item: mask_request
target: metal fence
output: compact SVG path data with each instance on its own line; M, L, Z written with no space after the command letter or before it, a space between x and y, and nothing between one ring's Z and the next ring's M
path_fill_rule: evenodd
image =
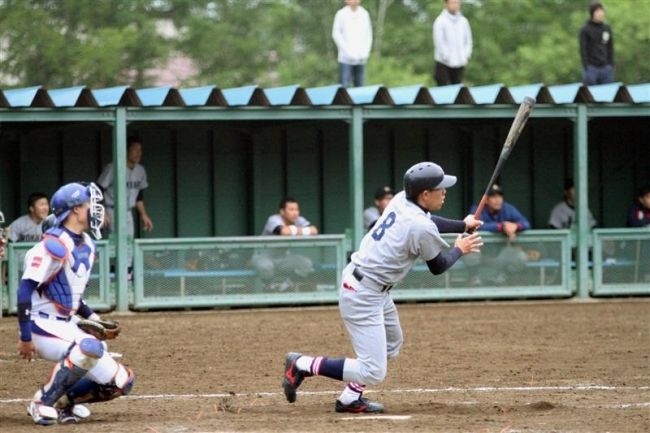
M91 307L98 311L110 310L114 306L113 292L110 288L110 247L107 241L97 241L97 256L94 263L89 283L85 293L84 297ZM24 266L24 259L26 252L35 244L31 243L9 243L7 253L7 306L6 310L10 313L16 313L17 303L17 291Z
M598 229L593 231L593 286L592 295L597 296L626 295L650 295L650 228L640 228L638 229Z
M299 238L269 237L192 238L178 239L137 239L133 245L134 269L133 282L128 291L134 309L326 303L336 302L341 272L347 261L348 243L343 234ZM518 235L516 241L510 243L502 234L483 234L485 244L480 255L465 256L443 275L433 276L424 262L419 262L392 292L394 299L404 301L556 297L569 297L575 294L572 267L576 265L571 256L572 236L568 230L532 230ZM600 229L593 232L593 296L632 295L650 295L650 229ZM113 255L109 242L101 241L96 244L98 252L86 296L91 306L98 311L109 310L115 305L115 289L109 261ZM23 267L24 254L33 244L19 243L9 245L7 253L7 279L0 278L0 293L4 309L11 313L16 312L16 293ZM454 236L444 237L453 246Z
M166 239L136 240L134 251L134 300L133 305L135 309L289 304L300 304L330 302L336 302L341 272L346 263L346 238L342 235L326 235L322 236L297 238L273 237L240 237L193 239Z
M571 241L570 232L565 230L535 230L519 234L514 242L510 242L501 234L481 233L485 243L480 254L474 254L463 257L447 272L439 276L432 275L424 262L418 262L405 279L393 291L393 299L398 300L440 300L463 299L527 298L546 297L570 297L573 293L571 278ZM452 246L456 236L445 236L445 240Z

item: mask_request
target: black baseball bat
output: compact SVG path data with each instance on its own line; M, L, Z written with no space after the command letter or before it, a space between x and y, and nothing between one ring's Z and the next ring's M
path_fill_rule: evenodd
M474 215L475 219L479 219L486 202L488 194L493 185L501 172L517 141L523 130L535 103L534 99L529 97L525 97L517 112L505 141L498 161L492 175Z

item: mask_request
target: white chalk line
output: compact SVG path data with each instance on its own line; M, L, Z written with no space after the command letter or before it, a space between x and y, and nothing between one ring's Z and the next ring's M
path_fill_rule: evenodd
M479 387L456 387L401 389L367 390L365 394L373 393L394 394L421 394L444 393L469 393L473 392L488 393L526 392L545 391L557 392L572 391L586 392L593 391L643 391L650 390L650 386L621 386L580 384L582 385L550 386L534 386L500 387L487 386ZM223 398L272 397L284 396L283 392L254 392L250 393L216 393L194 394L163 394L141 395L130 395L122 397L122 399L134 400L199 399ZM331 391L299 391L297 395L308 396L339 395L340 391ZM0 404L19 403L31 401L28 399L16 398L12 399L0 399Z

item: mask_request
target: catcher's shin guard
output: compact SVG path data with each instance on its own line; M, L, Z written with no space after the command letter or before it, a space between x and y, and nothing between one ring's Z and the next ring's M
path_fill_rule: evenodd
M49 380L42 388L40 398L40 402L47 406L53 406L55 402L82 378L87 372L87 370L78 366L73 364L68 356L56 364Z
M75 405L83 403L92 403L108 401L129 393L133 386L135 379L135 375L131 369L118 363L118 371L113 380L107 384L100 384L92 381L88 378L83 378L67 391L65 396L62 397L56 406L64 406Z

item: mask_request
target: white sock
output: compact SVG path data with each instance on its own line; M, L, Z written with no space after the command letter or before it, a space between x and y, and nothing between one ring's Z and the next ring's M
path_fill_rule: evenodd
M347 385L341 394L338 399L343 405L348 405L355 401L359 399L363 393L364 385L356 383L348 383Z
M311 373L311 365L314 359L314 357L308 356L303 355L297 359L296 364L297 367L300 371L307 372Z

